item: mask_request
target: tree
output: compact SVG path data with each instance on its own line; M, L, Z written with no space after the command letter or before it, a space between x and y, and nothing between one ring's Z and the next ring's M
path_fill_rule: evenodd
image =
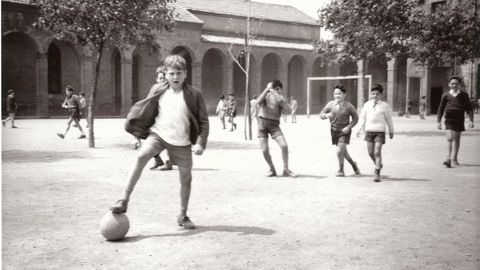
M32 4L39 8L40 15L34 26L53 33L58 40L64 40L80 46L87 47L93 51L95 56L94 63L94 78L89 99L88 116L87 120L89 124L89 147L95 147L94 134L94 115L95 101L102 54L106 46L114 44L119 48L138 45L146 45L154 51L158 50L160 46L155 41L155 35L163 30L171 30L174 25L174 19L173 8L166 6L176 0L33 0Z
M480 20L478 14L478 4L477 0L465 0L460 3L456 1L445 4L430 14L424 14L420 17L414 18L419 30L413 34L411 46L410 57L422 64L429 66L441 66L449 62L453 65L452 72L455 72L455 65L462 64L480 57Z

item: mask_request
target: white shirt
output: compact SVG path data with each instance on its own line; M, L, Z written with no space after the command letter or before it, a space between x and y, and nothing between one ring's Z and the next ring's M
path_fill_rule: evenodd
M382 101L375 102L372 100L368 100L364 105L360 117L360 128L365 128L365 131L370 132L386 132L387 125L390 133L394 132L391 110L387 103Z
M461 92L459 90L457 91L452 90L454 89L450 89L449 93L453 96L455 97Z
M158 103L158 115L156 116L154 125L150 129L150 131L155 133L168 143L177 146L186 146L191 144L190 139L190 125L188 115L188 109L183 96L183 90L175 91L171 88L168 88L160 97Z

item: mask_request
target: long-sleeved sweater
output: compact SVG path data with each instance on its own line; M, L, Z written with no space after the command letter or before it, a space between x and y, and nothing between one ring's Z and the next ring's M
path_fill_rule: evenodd
M437 122L441 122L444 112L450 112L456 114L463 114L467 112L471 121L473 121L473 112L471 104L469 98L468 94L462 91L460 91L457 96L452 95L450 91L443 94L441 100L440 105L438 109L437 116Z
M368 100L364 105L361 112L359 124L361 129L365 129L366 132L386 132L387 125L389 133L393 133L394 131L391 109L387 103L383 101L379 101L376 103L372 100Z

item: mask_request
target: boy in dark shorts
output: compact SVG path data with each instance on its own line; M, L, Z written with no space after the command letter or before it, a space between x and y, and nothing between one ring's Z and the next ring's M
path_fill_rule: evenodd
M380 172L383 167L382 157L381 153L383 144L385 144L385 136L387 125L390 139L392 139L394 135L394 130L391 110L388 104L380 99L384 88L378 84L370 90L370 100L365 103L362 109L360 117L360 128L357 134L357 138L363 130L366 132L365 137L365 141L367 141L367 147L368 153L375 165L374 180L376 182L380 182Z
M277 143L280 147L282 152L282 157L284 165L283 176L292 177L297 177L288 167L288 146L285 138L279 125L280 123L280 118L284 110L291 111L289 104L283 96L281 96L279 92L284 88L282 84L278 79L268 83L264 91L259 95L255 102L259 105L258 118L258 137L260 141L261 149L264 157L270 169L266 177L272 177L277 175L276 171L269 152L268 141L268 135L270 135Z
M74 90L75 89L71 86L67 85L65 89L66 97L63 103L62 104L62 108L67 109L70 114L70 116L67 123L67 127L64 133L57 133L57 137L58 136L62 139L64 139L71 126L72 122L74 122L74 127L78 128L81 134L78 138L81 139L85 139L86 137L82 128L79 122L80 118L80 102L79 97L73 94Z
M200 156L206 147L209 128L209 121L205 103L200 90L193 88L185 83L187 72L187 64L184 58L178 55L170 55L165 59L166 75L167 82L155 85L145 99L136 103L144 106L137 110L131 110L127 117L127 121L125 127L128 132L137 137L145 140L138 152L132 168L128 174L126 187L121 198L110 209L115 213L126 213L131 194L147 162L155 155L167 149L174 163L178 165L180 182L180 192L181 206L180 213L177 219L177 224L185 229L194 229L195 225L187 215L188 205L191 191L192 173L192 152ZM157 208L161 206L157 205L153 206Z
M469 98L468 94L460 89L462 81L460 77L454 76L449 78L449 85L450 90L442 95L441 102L437 114L438 129L442 128L441 120L445 112L445 126L448 145L448 155L446 159L443 163L448 169L453 165L459 165L458 160L458 153L460 145L461 132L465 131L464 121L465 117L465 112L467 112L470 120L469 128L474 128L474 119L472 107Z
M9 121L11 121L11 128L17 128L14 123L15 119L16 112L18 107L15 100L14 96L15 94L13 89L9 89L7 93L8 93L7 102L7 112L9 116L4 120L3 119L2 123L5 128L6 123Z
M337 154L339 169L336 175L337 177L341 177L345 176L344 171L344 158L348 161L352 167L356 175L361 175L357 165L350 156L347 149L347 145L350 143L351 131L358 121L358 115L353 105L345 100L346 94L346 89L340 85L334 86L334 100L329 102L322 110L320 114L320 119L330 119L331 127L332 144L337 146Z

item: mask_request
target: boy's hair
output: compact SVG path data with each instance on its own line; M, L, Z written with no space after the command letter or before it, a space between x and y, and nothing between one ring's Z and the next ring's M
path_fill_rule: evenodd
M378 91L379 93L383 93L383 89L382 85L378 84L377 84L370 90L373 91Z
M185 71L187 66L186 60L182 57L179 55L170 55L165 59L164 64L165 69L168 68L173 68Z
M234 97L235 96L233 92L231 92L230 94L229 92L229 96L233 96Z
M73 92L74 90L74 88L72 86L68 85L65 87L65 90L71 92L69 91Z
M14 93L14 90L13 89L9 89L7 92L8 96L9 95Z
M422 95L421 99L425 99L427 97L423 96Z
M462 84L462 79L458 76L453 76L449 77L448 83L449 82L454 79L455 79L460 83L458 84Z
M80 92L80 96L86 97L85 96L85 92Z
M276 79L272 81L272 88L275 89L278 87L282 89L283 89L283 85L280 80Z
M346 90L344 86L342 85L336 85L333 89L333 90L337 89L341 90L345 95L346 91Z
M166 73L166 69L164 65L161 66L159 66L156 70L157 75L158 74L160 73L164 74Z
M221 94L220 99L225 99L225 97L226 96L222 95Z

